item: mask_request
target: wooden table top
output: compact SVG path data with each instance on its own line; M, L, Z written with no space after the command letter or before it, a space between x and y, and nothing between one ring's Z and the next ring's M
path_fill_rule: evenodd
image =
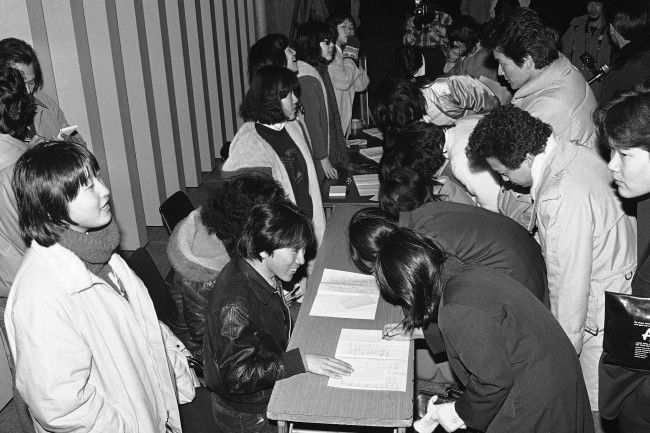
M276 382L268 408L268 417L273 420L326 424L393 427L407 427L412 424L413 412L413 343L409 350L409 365L406 392L357 390L327 387L328 377L311 374L301 374ZM337 204L327 227L323 243L319 251L300 313L289 344L289 349L299 347L303 352L334 356L341 328L368 329L382 330L384 324L399 322L403 317L402 311L380 298L374 321L364 320L317 317L309 315L324 268L358 272L348 255L348 222L355 211L366 206L353 204Z

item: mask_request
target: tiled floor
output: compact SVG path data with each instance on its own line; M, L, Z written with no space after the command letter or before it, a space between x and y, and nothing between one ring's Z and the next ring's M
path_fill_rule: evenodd
M149 252L161 273L165 277L171 268L166 254L166 249L168 238L167 232L164 228L160 227L147 227L148 242L146 248ZM0 412L0 433L20 433L21 431L15 406L12 399ZM203 173L203 183L197 188L187 188L186 192L192 203L197 206L204 202L209 195L210 185L210 179L215 178L218 172L219 164L212 173ZM128 251L123 254L129 255Z

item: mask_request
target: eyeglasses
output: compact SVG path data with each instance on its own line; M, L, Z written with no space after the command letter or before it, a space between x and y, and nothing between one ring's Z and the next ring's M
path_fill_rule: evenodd
M327 45L329 45L331 42L331 40L327 38L326 38L321 41Z

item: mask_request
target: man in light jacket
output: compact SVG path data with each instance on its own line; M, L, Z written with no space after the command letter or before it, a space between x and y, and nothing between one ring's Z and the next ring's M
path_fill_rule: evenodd
M594 152L581 146L576 146L554 135L549 125L514 106L505 106L495 110L480 120L470 139L467 155L474 160L484 160L507 182L530 188L533 205L529 231L537 230L547 266L551 310L569 337L579 355L595 421L599 424L598 405L598 363L602 351L605 305L604 292L608 291L629 294L631 290L631 281L636 265L636 221L624 213L620 202L611 186L611 176L604 161Z

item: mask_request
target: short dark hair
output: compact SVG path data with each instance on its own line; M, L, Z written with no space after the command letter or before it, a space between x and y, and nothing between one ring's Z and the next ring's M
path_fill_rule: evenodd
M373 105L373 112L375 121L378 126L386 130L388 134L385 138L387 146L392 146L394 139L401 129L413 123L422 119L426 113L427 104L420 88L414 84L406 80L398 78L388 78L380 82L376 90Z
M284 67L288 66L285 51L289 44L289 40L285 35L278 33L274 33L260 38L250 49L248 55L248 67L249 81L251 81L258 69L264 66L271 65Z
M509 16L515 13L521 6L518 0L497 0L494 9L495 17Z
M18 159L14 171L12 185L17 200L19 223L23 238L28 245L33 240L44 246L51 246L58 241L62 232L72 223L68 211L68 203L76 197L81 187L88 184L91 179L99 173L99 166L93 154L81 145L66 141L47 141L36 145L27 151Z
M443 286L441 279L442 267L447 256L430 238L419 234L408 228L398 228L382 239L379 251L376 256L374 266L374 274L382 297L391 304L402 307L405 315L404 326L407 329L422 327L435 320Z
M23 140L27 135L29 126L33 121L35 113L35 106L34 101L27 91L24 80L20 73L12 67L0 65L0 133L7 134L19 140Z
M248 174L229 179L210 192L208 199L202 206L200 211L201 219L210 234L214 233L223 243L229 255L234 256L237 241L241 235L244 224L253 207L261 203L268 203L288 200L281 186L272 177Z
M452 45L456 41L464 43L466 47L466 51L460 54L465 55L476 45L479 40L479 24L473 17L466 15L462 15L455 19L449 29L448 33L450 42Z
M349 253L352 260L359 270L368 274L372 274L374 261L380 247L380 240L385 236L395 230L398 226L397 221L390 217L387 213L376 207L370 207L366 208L362 208L353 215L348 227L349 237Z
M445 141L444 128L430 123L419 121L407 126L398 133L391 148L385 150L380 162L380 170L379 174L380 180L389 176L392 171L400 167L409 167L422 176L426 180L433 180L437 171L441 168L445 161L444 150Z
M260 253L265 252L270 255L277 249L284 248L300 249L309 247L315 239L312 225L307 216L291 203L279 202L258 204L252 209L243 229L237 244L237 252L241 257L253 260L260 260Z
M600 138L605 145L612 148L641 148L650 151L650 104L650 79L643 84L637 86L633 89L618 94L612 99L600 105L594 114L594 120L599 130Z
M501 52L519 66L522 66L526 56L530 55L535 64L535 69L541 69L559 58L555 34L543 22L536 12L527 8L519 8L516 12L505 19L502 28L495 30L496 50Z
M265 124L273 124L287 121L287 118L282 107L281 100L286 97L289 93L294 92L298 97L300 94L300 88L296 74L284 67L278 66L262 66L255 74L248 90L240 107L240 115L246 121L253 121Z
M435 180L425 179L418 173L414 170L408 167L401 167L389 173L391 174L381 182L379 193L379 204L381 209L393 218L397 218L401 212L413 211L428 202L441 200L433 191Z
M493 157L500 161L503 165L510 169L518 169L526 158L528 153L536 155L544 151L546 143L552 132L552 127L527 112L513 105L506 105L495 109L483 117L470 135L468 146L466 151L468 158L477 162L481 162L487 158Z
M323 40L327 39L336 43L336 38L335 30L325 23L320 21L310 21L299 26L296 35L293 45L296 52L296 58L313 66L321 65L327 62L322 56L320 44Z
M333 14L328 17L326 21L326 24L335 31L336 31L337 26L348 20L356 27L356 23L354 19L351 15L337 14Z
M646 0L613 0L605 3L605 15L606 21L610 23L622 37L629 41L639 41L647 39L650 28L650 3Z
M23 41L15 38L7 38L0 41L0 66L12 66L15 64L19 64L32 65L34 70L35 78L34 87L34 91L41 89L43 85L43 76L38 58L34 50L30 45Z

